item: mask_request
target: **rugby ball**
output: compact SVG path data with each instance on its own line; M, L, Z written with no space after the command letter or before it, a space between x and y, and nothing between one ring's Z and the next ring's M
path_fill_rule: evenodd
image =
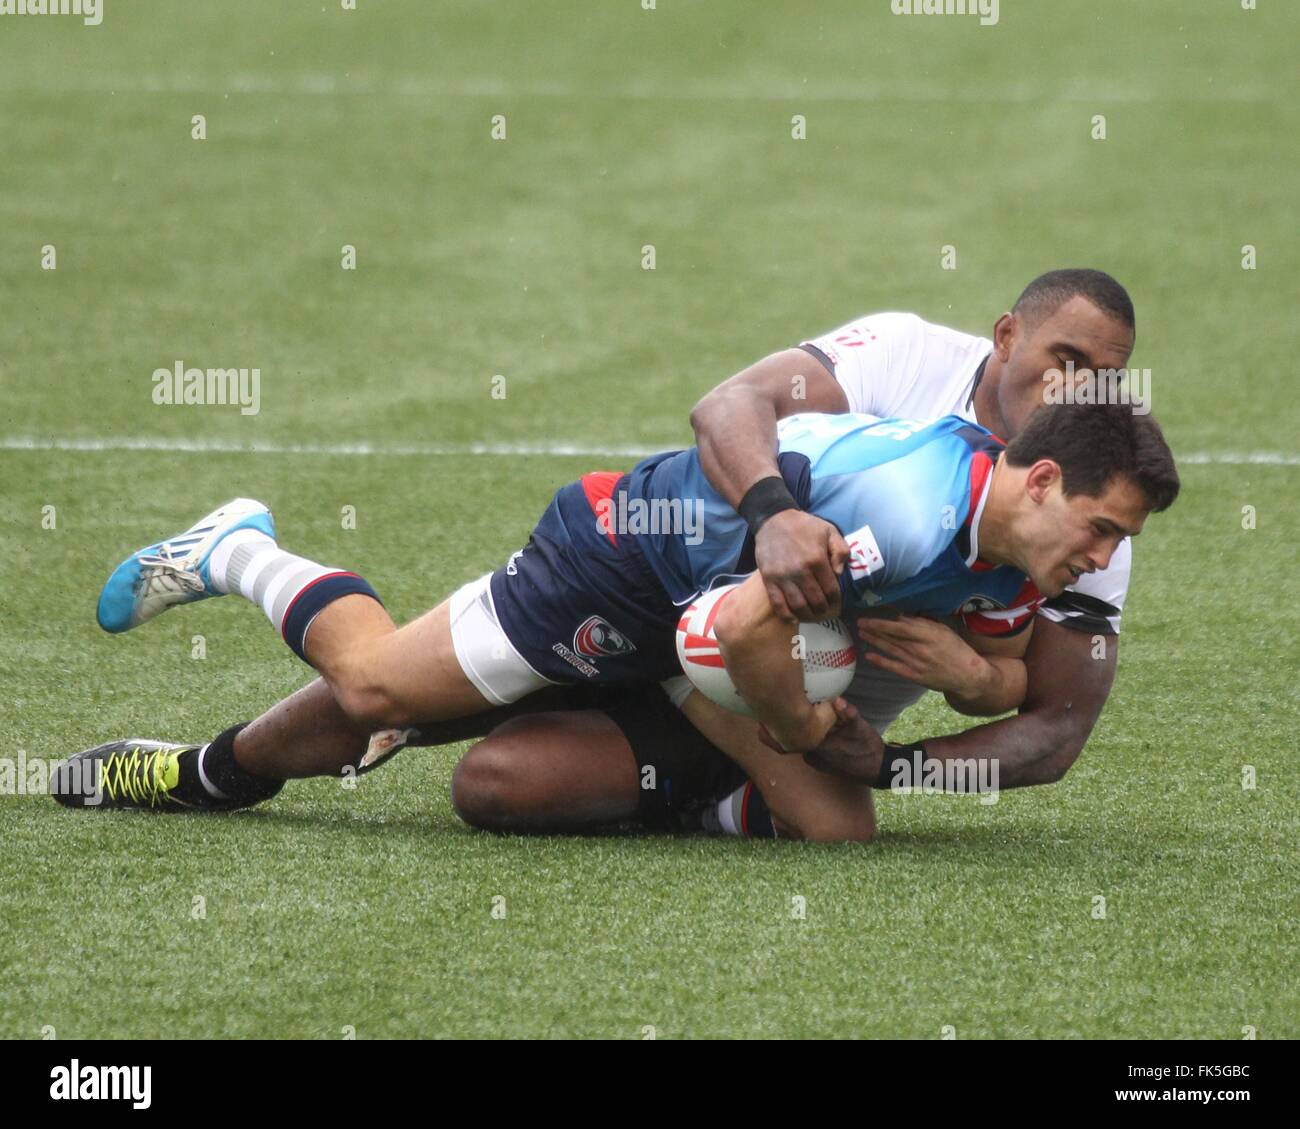
M714 631L714 626L722 603L739 585L734 583L713 589L699 596L680 618L676 633L676 650L682 669L694 687L710 700L731 711L753 717L754 713L735 687L725 665ZM792 639L792 647L802 646L805 691L810 701L816 703L839 696L847 690L855 671L857 655L850 631L839 619L833 619L817 623L800 623L797 640Z

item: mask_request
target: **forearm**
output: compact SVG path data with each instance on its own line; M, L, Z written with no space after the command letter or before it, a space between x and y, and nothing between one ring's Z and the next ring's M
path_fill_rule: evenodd
M921 757L922 783L938 778L949 792L991 791L1060 781L1080 755L1107 700L1116 671L1118 639L1112 636L1104 647L1098 646L1097 637L1048 620L1038 622L1024 656L1025 674L1024 702L1018 714L958 733L922 739L919 745L874 747L870 732L839 734L809 758L819 769L884 787L916 782L916 758Z
M1025 664L1021 659L991 655L981 657L981 667L978 677L967 690L949 692L944 696L952 708L969 716L996 716L1018 708L1024 703L1027 686L1027 673Z
M721 622L716 633L724 662L735 686L757 717L781 744L787 747L801 743L800 739L812 720L812 707L804 691L802 662L795 656L795 646L792 640L793 626L774 616L769 616L761 622L726 635Z
M1092 636L1040 618L1035 625L1024 660L1027 679L1024 704L1019 714L954 734L924 740L928 755L945 760L996 759L1000 789L1051 783L1061 779L1080 755L1107 700L1117 668L1118 638L1111 636L1106 647L1099 651Z
M717 390L700 402L692 413L691 422L695 432L701 467L710 483L731 506L737 507L749 488L761 479L779 474L776 436L777 414L771 401L745 388Z
M996 768L980 766L984 779L995 779L1000 790L1052 783L1061 779L1083 749L1088 733L1058 717L1032 713L1026 713L972 728L960 733L925 739L926 758L947 761L996 761Z
M703 470L710 483L735 508L750 488L761 479L777 474L777 420L798 412L847 412L849 404L834 375L802 349L792 348L769 355L746 368L705 395L690 414Z

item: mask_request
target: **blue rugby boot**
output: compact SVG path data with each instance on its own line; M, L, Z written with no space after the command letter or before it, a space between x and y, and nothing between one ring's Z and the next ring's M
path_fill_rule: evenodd
M208 566L213 550L226 536L238 530L254 529L275 540L275 525L269 509L257 500L239 498L227 503L171 539L151 545L132 554L113 572L100 594L97 607L98 624L111 634L128 631L171 607L220 595L212 586Z

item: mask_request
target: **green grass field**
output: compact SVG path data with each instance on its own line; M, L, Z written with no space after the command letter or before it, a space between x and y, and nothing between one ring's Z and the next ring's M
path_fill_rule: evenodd
M1184 496L1140 538L1115 691L1084 757L1061 785L1007 793L992 807L959 797L882 796L876 844L838 847L614 834L580 839L491 837L462 826L447 800L457 749L409 751L350 791L327 779L296 784L262 810L227 818L75 815L42 796L0 795L0 1037L109 1037L576 1036L846 1036L1176 1038L1298 1037L1300 605L1296 351L1297 106L1293 58L1300 12L1278 1L1244 13L1236 0L1001 4L1000 22L890 15L888 0L759 5L732 0L489 2L158 2L106 4L102 27L65 17L0 17L0 759L55 757L126 734L204 740L303 684L309 675L253 608L220 600L112 638L93 622L98 587L120 557L239 493L266 499L293 551L363 573L401 621L519 548L554 488L587 470L631 465L629 453L689 443L688 409L708 387L760 356L871 310L900 309L985 334L1030 277L1055 266L1102 266L1129 286L1139 311L1135 365L1152 369L1154 406L1183 462ZM261 368L261 411L154 405L151 372L176 363ZM934 694L894 731L909 739L965 726ZM531 453L454 454L480 442ZM357 248L357 270L339 269L344 244Z

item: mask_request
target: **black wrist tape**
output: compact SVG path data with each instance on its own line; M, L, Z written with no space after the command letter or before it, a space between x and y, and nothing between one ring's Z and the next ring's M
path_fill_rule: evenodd
M892 787L895 779L901 776L906 783L902 786L920 787L922 777L922 770L927 754L923 741L910 744L885 743L880 772L874 786L878 789L888 789ZM900 772L901 766L906 766L904 771Z
M747 523L752 534L756 536L762 525L771 517L786 510L801 508L780 476L774 475L759 480L748 489L737 508L738 512Z

